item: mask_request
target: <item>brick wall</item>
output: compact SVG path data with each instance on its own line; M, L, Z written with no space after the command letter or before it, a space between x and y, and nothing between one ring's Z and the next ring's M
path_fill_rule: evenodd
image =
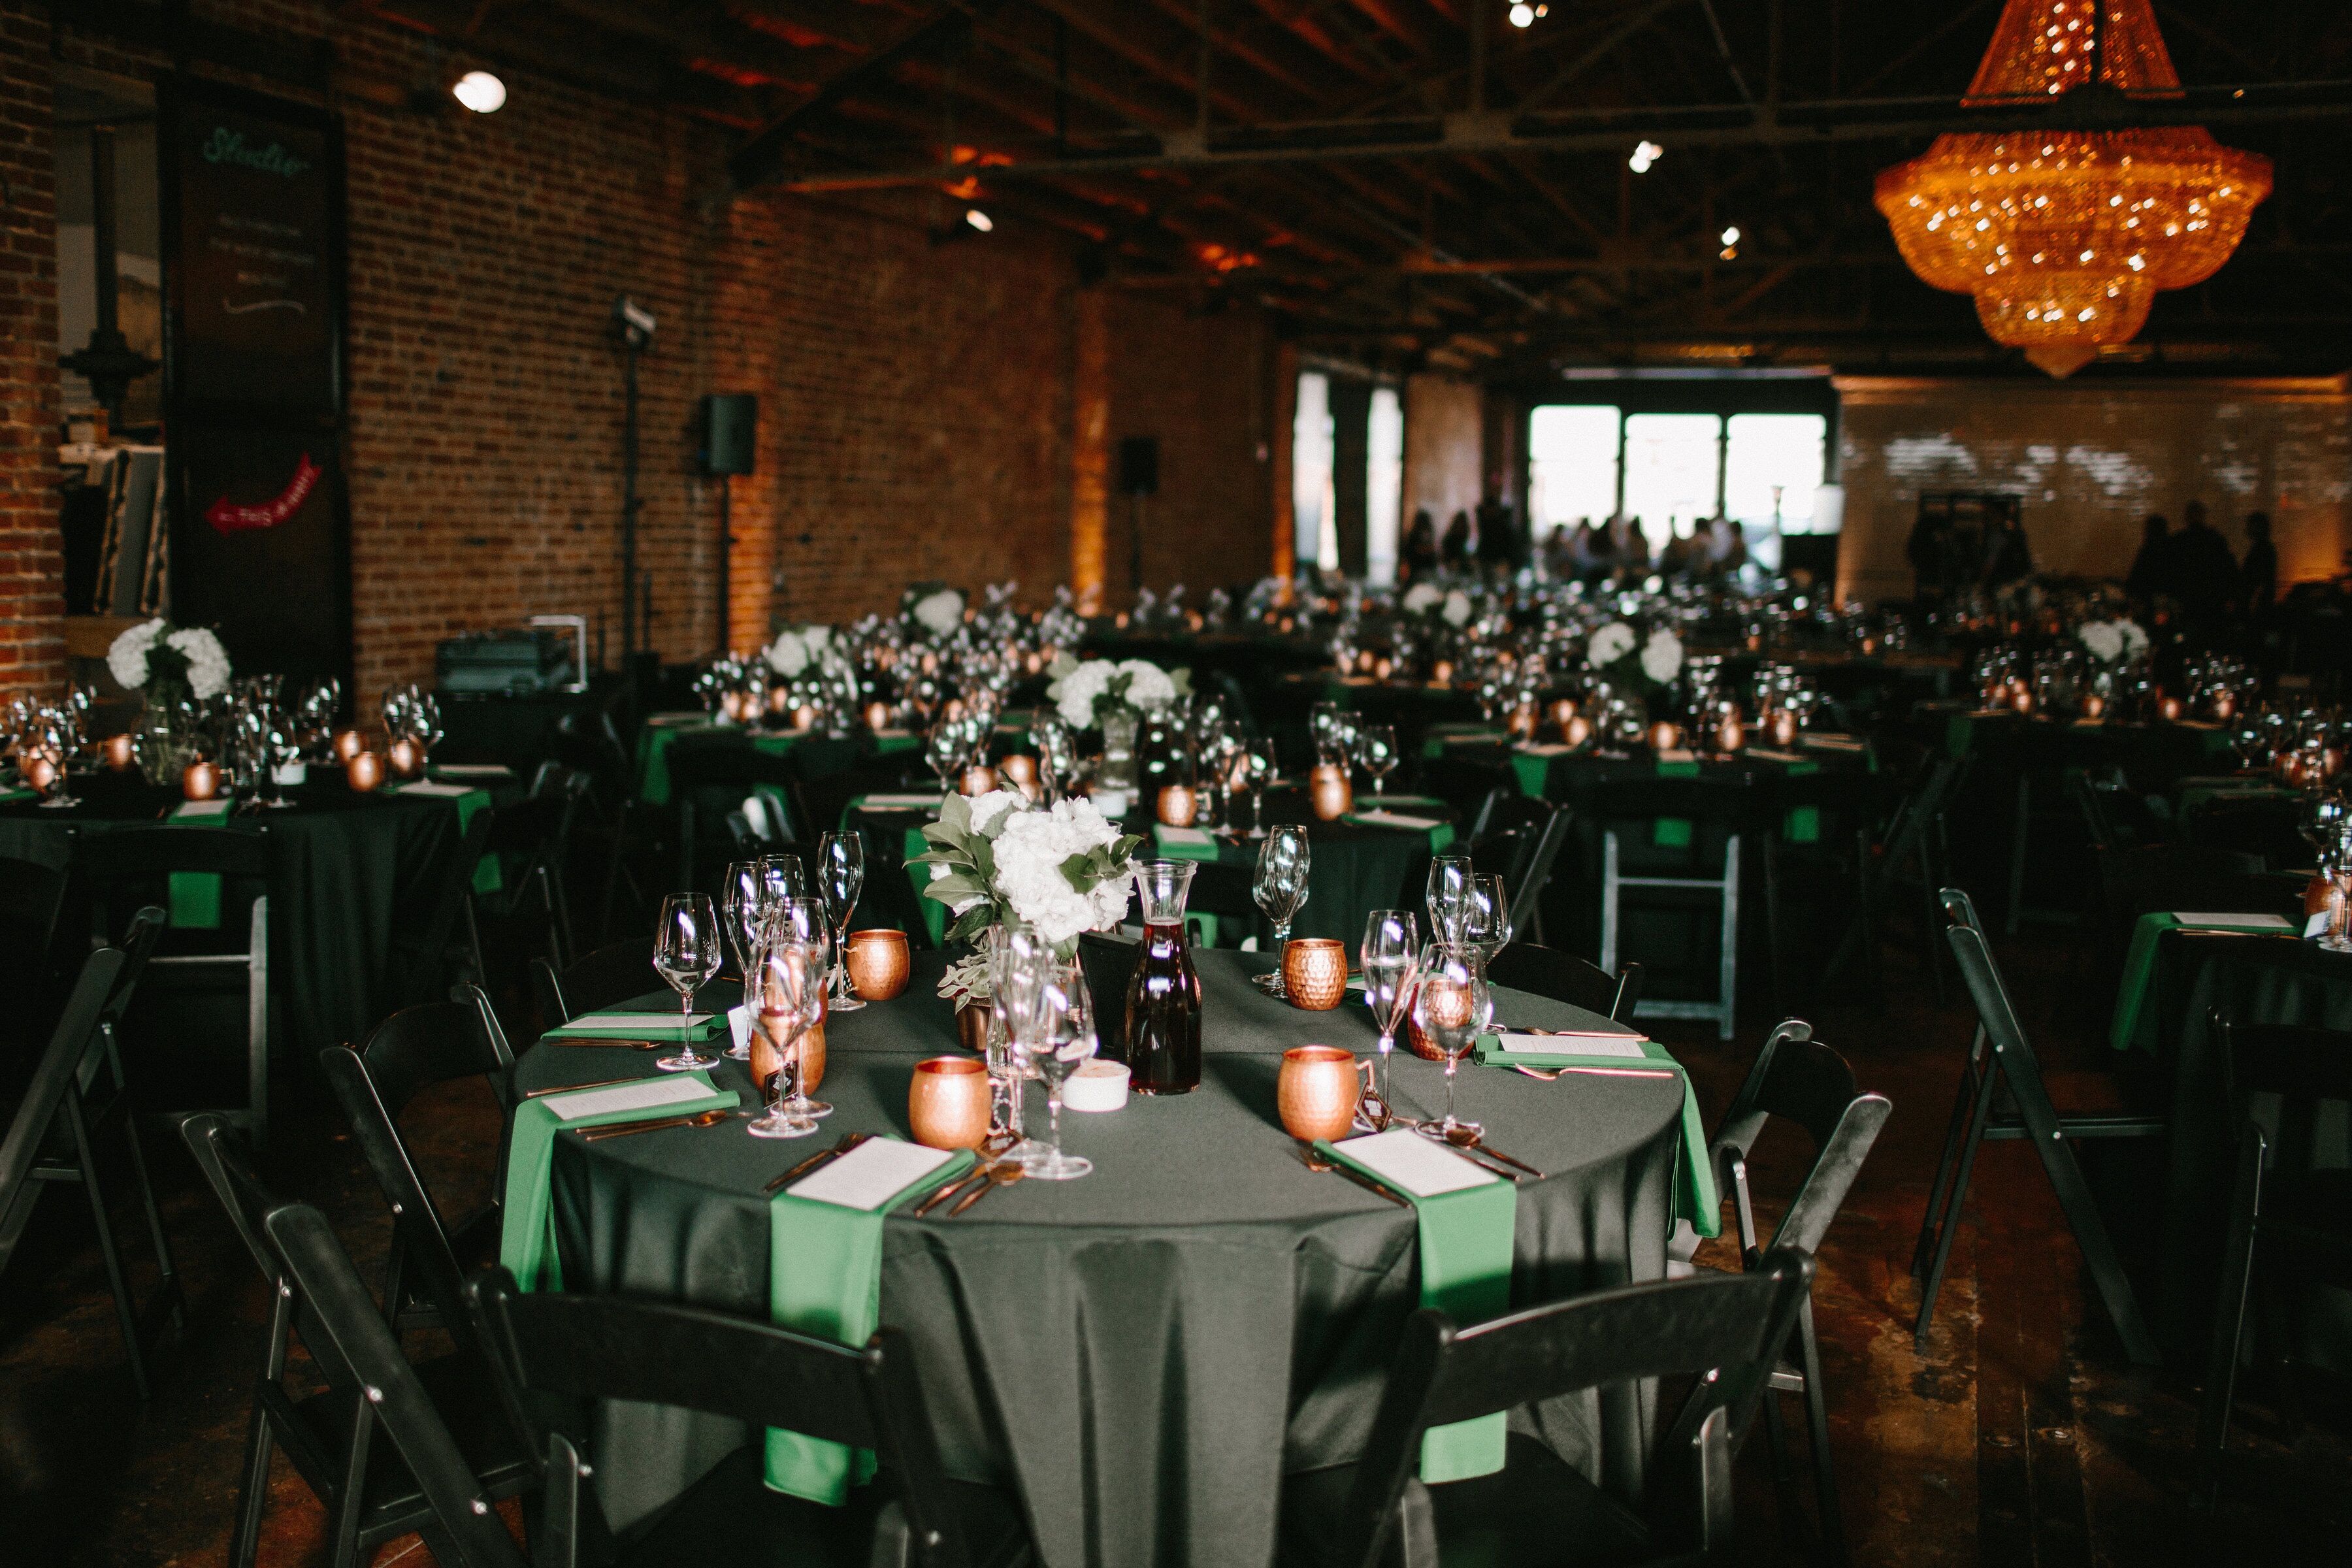
M1475 510L1482 497L1482 392L1475 384L1436 374L1417 374L1408 378L1404 396L1405 429L1404 471L1400 537L1418 510L1428 509L1441 533L1455 511Z
M2283 584L2338 571L2352 540L2352 402L2344 379L2067 383L1842 378L1840 476L1846 488L1840 593L1867 599L1909 595L1913 579L1904 552L1921 489L1982 489L2022 492L2024 522L2038 565L2046 572L2120 577L2128 570L2146 514L2162 511L2179 525L2186 501L2200 498L2234 550L2243 551L2241 518L2257 509L2272 514Z
M57 521L56 458L58 407L55 190L47 7L22 0L0 0L0 696L54 688L64 674L62 555Z

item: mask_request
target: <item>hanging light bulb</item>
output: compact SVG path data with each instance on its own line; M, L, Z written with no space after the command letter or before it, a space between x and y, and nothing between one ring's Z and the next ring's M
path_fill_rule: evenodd
M466 72L451 88L452 94L462 106L475 113L487 114L497 112L507 102L507 88L499 77L488 71L477 69Z
M1628 161L1630 169L1635 174L1645 174L1664 153L1664 148L1654 142L1643 140L1638 142Z
M992 218L982 209L975 206L969 207L964 215L964 221L973 229L983 234L992 232L994 226Z
M1721 243L1727 247L1736 246L1741 238L1741 231L1736 224L1726 227L1721 233Z
M1509 8L1508 18L1514 26L1524 29L1531 26L1537 16L1536 8L1525 0L1518 0Z

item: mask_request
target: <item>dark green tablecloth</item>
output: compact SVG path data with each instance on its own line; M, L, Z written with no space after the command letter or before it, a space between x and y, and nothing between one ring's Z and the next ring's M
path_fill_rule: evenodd
M239 832L268 826L273 847L270 930L272 983L280 1005L276 1048L308 1055L332 1044L362 1039L385 1012L388 961L394 931L424 919L423 901L459 839L457 803L452 798L354 795L336 776L313 769L314 783L289 790L293 808L234 815L224 826ZM69 858L70 835L153 824L180 795L127 777L101 776L75 784L84 805L54 812L25 802L0 805L0 854L64 868Z
M649 721L639 732L637 746L638 792L645 805L667 805L671 794L669 754L677 747L747 748L772 755L797 754L806 776L824 776L844 772L862 758L919 750L922 737L908 732L842 736L716 725L697 721L687 722Z
M1414 1215L1297 1160L1274 1108L1279 1050L1312 1040L1367 1048L1372 1031L1360 1006L1310 1015L1260 996L1245 977L1268 961L1203 952L1205 1073L1202 1090L1102 1116L1066 1115L1068 1145L1097 1162L1096 1174L1075 1184L1019 1183L958 1220L891 1215L883 1243L882 1320L911 1335L949 1469L1018 1490L1047 1564L1265 1564L1272 1555L1277 1474L1350 1461L1365 1441L1399 1325L1418 1303ZM1494 1142L1552 1173L1518 1188L1513 1300L1524 1303L1662 1276L1678 1146L1679 1085L1643 1079L1534 1079L1465 1064L1460 1092L1465 1115L1485 1119ZM821 1144L754 1141L736 1121L591 1144L559 1136L551 1177L555 1237L572 1288L629 1290L760 1317L769 1302L769 1219L760 1185ZM907 997L832 1019L822 1097L837 1106L824 1136L865 1128L906 1136L906 1090L916 1060L952 1048L951 1015L932 993L941 959L924 953ZM730 1425L637 1406L614 1406L604 1420L598 1479L616 1525L656 1509L750 1436ZM1638 1492L1651 1418L1645 1403L1628 1392L1552 1403L1514 1419L1629 1498ZM537 1048L516 1069L526 1089L646 1070L637 1053ZM1507 1025L1563 1027L1591 1016L1507 991L1497 1011ZM1397 1079L1407 1107L1439 1102L1439 1070L1400 1052ZM713 1081L743 1089L744 1076L729 1063Z

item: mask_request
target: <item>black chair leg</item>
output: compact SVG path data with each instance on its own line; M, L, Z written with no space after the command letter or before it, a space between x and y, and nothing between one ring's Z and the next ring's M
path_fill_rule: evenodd
M2255 1131L2242 1146L2240 1164L2224 1246L2213 1333L2200 1409L2196 1447L2199 1469L2194 1500L2210 1512L2218 1505L2220 1473L2238 1370L2251 1281L2254 1222L2258 1209L2263 1140Z
M1802 1510L1799 1504L1791 1458L1778 1392L1768 1390L1762 1401L1761 1413L1771 1458L1776 1499L1783 1537L1790 1544L1802 1546L1806 1537Z
M1919 1231L1910 1268L1913 1276L1923 1279L1936 1243L1940 1215L1979 1087L1977 1058L1982 1047L1983 1033L1979 1026L1956 1091L1947 1134Z
M1822 1561L1831 1568L1845 1568L1848 1556L1831 1450L1827 1411L1811 1299L1801 1304L1798 1328L1816 1498Z
M184 1326L186 1302L150 1179L135 1115L122 1114L120 1122L160 1272L159 1289L166 1304L167 1324L175 1329Z
M1982 1073L1960 1151L1956 1173L1937 1225L1937 1235L1929 1268L1922 1284L1920 1306L1915 1327L1915 1350L1925 1353L1935 1306L1964 1205L1974 1163L1990 1111L1999 1076L1989 1068Z
M143 1402L152 1397L152 1389L142 1340L137 1304L108 1210L106 1195L85 1131L78 1121L74 1129L79 1148L81 1184L88 1196L101 1258L114 1300L118 1321L138 1397Z
M268 1490L268 1479L274 1447L267 1417L257 1404L252 1411L236 1513L227 1560L229 1568L254 1568Z

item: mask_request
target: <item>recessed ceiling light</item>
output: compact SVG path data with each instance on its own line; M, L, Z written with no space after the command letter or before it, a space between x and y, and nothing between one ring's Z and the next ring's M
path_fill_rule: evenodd
M474 112L487 114L497 112L506 104L508 95L506 86L499 77L489 72L478 69L466 72L451 88L452 94L462 106Z
M1537 15L1535 7L1524 0L1512 5L1508 13L1508 19L1515 27L1524 28L1530 26Z

